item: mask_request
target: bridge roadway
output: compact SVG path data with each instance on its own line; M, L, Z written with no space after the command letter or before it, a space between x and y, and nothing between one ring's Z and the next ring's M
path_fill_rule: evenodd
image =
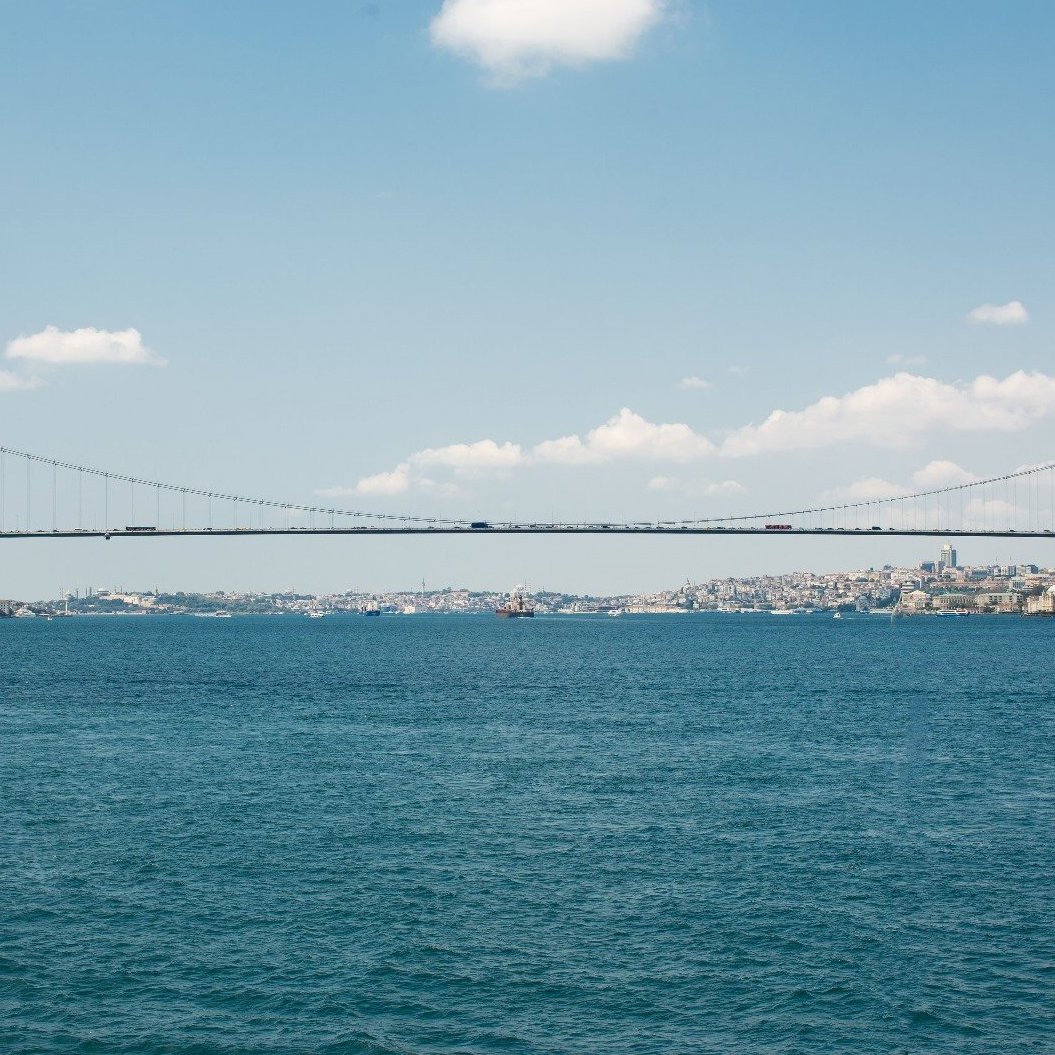
M476 537L499 535L605 535L720 536L814 536L960 538L1054 538L1055 534L1051 529L1035 530L993 530L870 528L835 528L807 527L776 530L759 527L692 526L687 525L573 524L528 525L495 524L483 529L454 524L420 525L409 526L307 527L277 528L212 528L133 530L113 528L107 530L85 529L0 532L0 540L31 539L52 539L125 538L144 539L197 537L349 536L408 535L464 535Z

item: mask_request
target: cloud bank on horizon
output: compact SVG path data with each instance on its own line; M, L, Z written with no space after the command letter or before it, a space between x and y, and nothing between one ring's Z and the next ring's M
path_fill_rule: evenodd
M430 26L431 39L436 46L473 61L485 69L495 84L509 86L530 78L544 76L557 67L576 67L628 57L641 37L661 19L667 7L667 0L446 0Z
M1001 380L984 374L967 383L949 383L903 371L839 396L824 396L800 411L775 410L759 424L749 424L720 436L710 437L683 423L652 423L626 406L605 423L584 433L539 441L531 447L488 439L427 449L413 453L393 469L363 477L352 487L331 487L320 493L327 496L362 495L388 496L401 494L415 487L430 489L452 486L438 481L429 473L439 467L458 477L504 474L527 467L545 465L580 466L616 463L690 464L712 459L737 459L784 452L821 449L852 442L890 449L905 449L925 434L935 432L1017 432L1055 413L1055 378L1039 372L1016 371ZM936 482L952 463L931 463L928 478L912 481L921 485ZM652 490L670 489L675 477L654 476ZM724 485L729 490L736 482L727 480Z

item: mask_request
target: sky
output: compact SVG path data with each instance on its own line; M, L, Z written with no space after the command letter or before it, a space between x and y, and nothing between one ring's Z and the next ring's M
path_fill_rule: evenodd
M838 496L888 493L1055 460L1055 209L1051 194L1055 141L1055 7L1045 2L755 2L751 0L313 0L307 1L0 0L0 445L145 478L289 501L403 514L502 519L668 519L798 507ZM327 590L523 584L580 591L646 590L719 575L863 567L933 558L917 541L764 539L395 539L0 542L0 596L54 597L61 586ZM1042 544L972 543L960 545L961 559L1055 561Z

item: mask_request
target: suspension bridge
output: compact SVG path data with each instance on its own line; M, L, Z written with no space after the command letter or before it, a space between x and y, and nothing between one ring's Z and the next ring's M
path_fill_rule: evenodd
M677 520L546 522L502 520L464 520L370 512L274 500L167 483L89 467L0 446L0 539L150 538L201 536L498 534L551 535L640 534L649 535L757 535L776 536L885 534L892 536L1034 538L1055 535L1055 462L1027 467L1002 475L911 493L790 510Z

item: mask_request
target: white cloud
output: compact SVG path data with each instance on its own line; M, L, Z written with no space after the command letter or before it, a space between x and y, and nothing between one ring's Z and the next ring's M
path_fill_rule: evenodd
M38 379L18 374L10 371L0 370L0 393L31 390L40 387L41 383Z
M648 421L628 408L624 408L607 422L587 433L585 440L575 435L541 443L534 448L532 454L537 461L567 464L578 464L619 460L647 460L683 463L701 459L713 453L715 444L685 424L656 424Z
M704 493L708 495L719 494L731 494L746 493L746 488L738 482L733 480L710 483L704 485Z
M413 488L450 492L451 483L430 479L429 470L442 470L459 477L503 474L533 466L555 465L572 466L647 462L682 466L714 458L737 458L800 450L813 450L854 443L902 449L927 432L1016 432L1055 412L1055 377L1019 371L1001 379L983 375L968 382L950 383L902 372L840 396L825 396L800 411L774 410L761 424L745 426L728 434L720 444L684 423L654 423L625 407L603 424L585 433L544 440L531 447L488 439L420 450L408 456L390 471L363 477L353 489L329 489L325 494L396 495ZM974 476L950 461L936 460L916 472L910 481L912 490L924 490L974 480ZM908 492L906 487L871 476L828 496L857 500L873 500ZM695 494L732 493L741 486L733 481L689 485ZM661 491L678 485L674 476L654 476L648 487Z
M11 360L19 360L53 365L106 363L113 364L142 364L163 365L164 361L143 344L141 334L134 328L118 331L109 331L88 327L70 331L61 331L53 326L47 326L42 332L16 338L7 343L6 357Z
M916 435L935 429L954 431L1017 431L1055 411L1055 379L1043 374L1019 371L1002 380L983 375L970 382L952 384L903 372L838 397L826 396L801 411L774 410L762 424L745 426L729 435L720 447L722 455L738 457L793 450L816 449L846 442L864 442L892 448L905 447Z
M853 502L865 502L883 500L978 481L979 477L948 460L933 460L913 473L908 486L889 481L878 477L864 477L847 486L824 491L821 497L825 500Z
M664 476L656 476L649 480L647 486L649 490L664 492L676 492L691 497L706 497L746 493L746 489L738 481L728 480L718 482L698 481L683 481L676 477Z
M512 469L525 459L520 445L509 443L499 444L492 440L487 439L473 443L460 443L437 448L426 449L411 456L410 463L419 466L441 466L463 473Z
M570 466L620 461L643 461L685 463L701 459L713 453L713 443L684 424L658 424L650 422L626 407L583 437L571 435L541 442L526 453L520 445L508 442L498 443L490 439L421 450L410 455L392 470L361 478L354 488L330 487L318 493L330 497L352 494L391 495L403 493L412 486L442 490L445 486L425 477L423 470L439 468L453 471L458 476L499 474L530 465L555 464Z
M498 84L511 84L529 77L544 76L557 66L580 66L593 62L626 58L642 35L662 17L667 0L446 0L430 26L433 44L474 61L486 69Z
M948 460L933 460L913 474L912 483L915 490L929 490L969 483L976 481L979 477Z
M361 478L354 487L333 486L317 491L320 496L334 498L358 495L393 496L407 492L411 487L443 493L450 493L456 489L447 484L439 483L422 474L421 469L428 467L439 467L453 470L458 476L508 471L525 461L520 446L510 443L498 444L491 440L483 440L474 443L456 444L435 448L428 448L413 454L390 471L374 474Z
M696 376L690 376L684 378L679 381L678 387L683 390L705 390L710 389L714 386L711 382Z
M855 502L867 502L899 497L909 493L905 487L878 477L863 477L847 486L831 489L822 493L821 498L826 501Z
M541 442L534 447L532 454L537 461L542 462L569 465L580 465L599 462L601 458L599 454L584 443L578 435L569 435L560 438Z
M389 496L405 493L410 488L410 466L406 463L402 463L390 472L383 472L368 476L359 480L353 492L354 494Z
M1022 325L1029 321L1029 313L1023 304L1016 299L1003 305L984 304L970 311L967 316L967 321L973 324L988 324L1000 326Z
M889 365L912 366L919 366L924 365L927 361L926 356L920 355L906 355L898 353L888 356L886 361Z

